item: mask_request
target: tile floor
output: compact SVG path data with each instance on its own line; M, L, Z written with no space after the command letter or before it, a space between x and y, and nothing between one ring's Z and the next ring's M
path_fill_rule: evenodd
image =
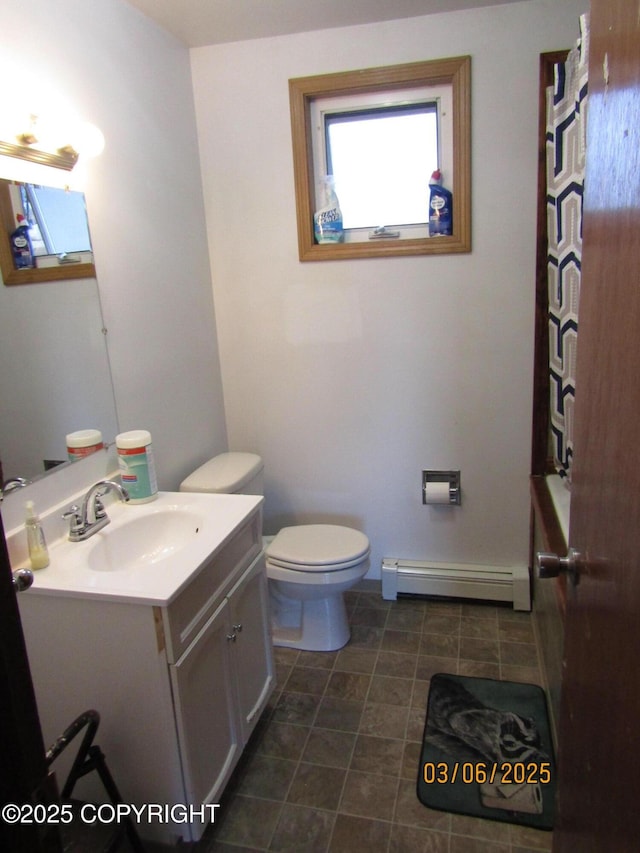
M290 851L294 853L348 853L364 849L373 853L528 853L551 850L551 833L429 810L418 801L415 791L430 675L440 671L542 684L538 653L531 615L505 607L405 599L389 603L367 587L346 594L353 635L349 644L337 653L315 653L276 648L277 688L224 796L219 816L196 847L197 853L237 853L251 851Z

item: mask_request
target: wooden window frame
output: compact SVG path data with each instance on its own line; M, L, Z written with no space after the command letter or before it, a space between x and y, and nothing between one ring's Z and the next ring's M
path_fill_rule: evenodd
M444 59L290 79L289 85L299 257L300 261L312 261L414 255L461 253L471 252L471 56L463 56ZM452 236L411 238L378 242L372 241L318 244L314 241L313 214L316 207L312 144L311 105L315 99L345 95L364 94L435 85L451 85L453 108L453 232ZM425 187L425 205L428 197L428 187Z
M10 180L0 179L0 268L4 285L15 285L41 283L52 281L60 281L76 279L96 278L96 272L94 263L84 263L70 264L48 267L38 267L22 269L17 269L14 262L9 236L16 227L9 191Z

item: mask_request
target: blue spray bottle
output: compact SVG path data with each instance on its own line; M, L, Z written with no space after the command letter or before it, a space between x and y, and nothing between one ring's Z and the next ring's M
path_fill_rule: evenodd
M453 234L452 209L452 193L447 189L442 186L442 178L440 170L436 170L432 174L429 184L430 189L429 210L429 236L449 236Z
M11 235L10 240L11 248L16 269L32 268L34 265L34 256L29 231L29 226L25 218L22 214L17 214L18 225Z

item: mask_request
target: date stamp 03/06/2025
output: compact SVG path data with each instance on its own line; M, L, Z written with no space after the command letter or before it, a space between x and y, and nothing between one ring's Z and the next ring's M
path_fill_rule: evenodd
M530 785L549 784L552 780L550 762L477 762L459 762L425 762L422 771L423 779L426 784L453 784L457 782L468 784Z

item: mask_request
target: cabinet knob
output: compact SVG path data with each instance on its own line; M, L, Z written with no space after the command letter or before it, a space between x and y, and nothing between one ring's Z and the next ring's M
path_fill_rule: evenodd
M236 634L234 633L226 635L226 639L229 641L235 642L236 640Z
M20 569L12 573L12 580L13 586L17 593L30 588L33 582L34 578L33 572L28 569Z

